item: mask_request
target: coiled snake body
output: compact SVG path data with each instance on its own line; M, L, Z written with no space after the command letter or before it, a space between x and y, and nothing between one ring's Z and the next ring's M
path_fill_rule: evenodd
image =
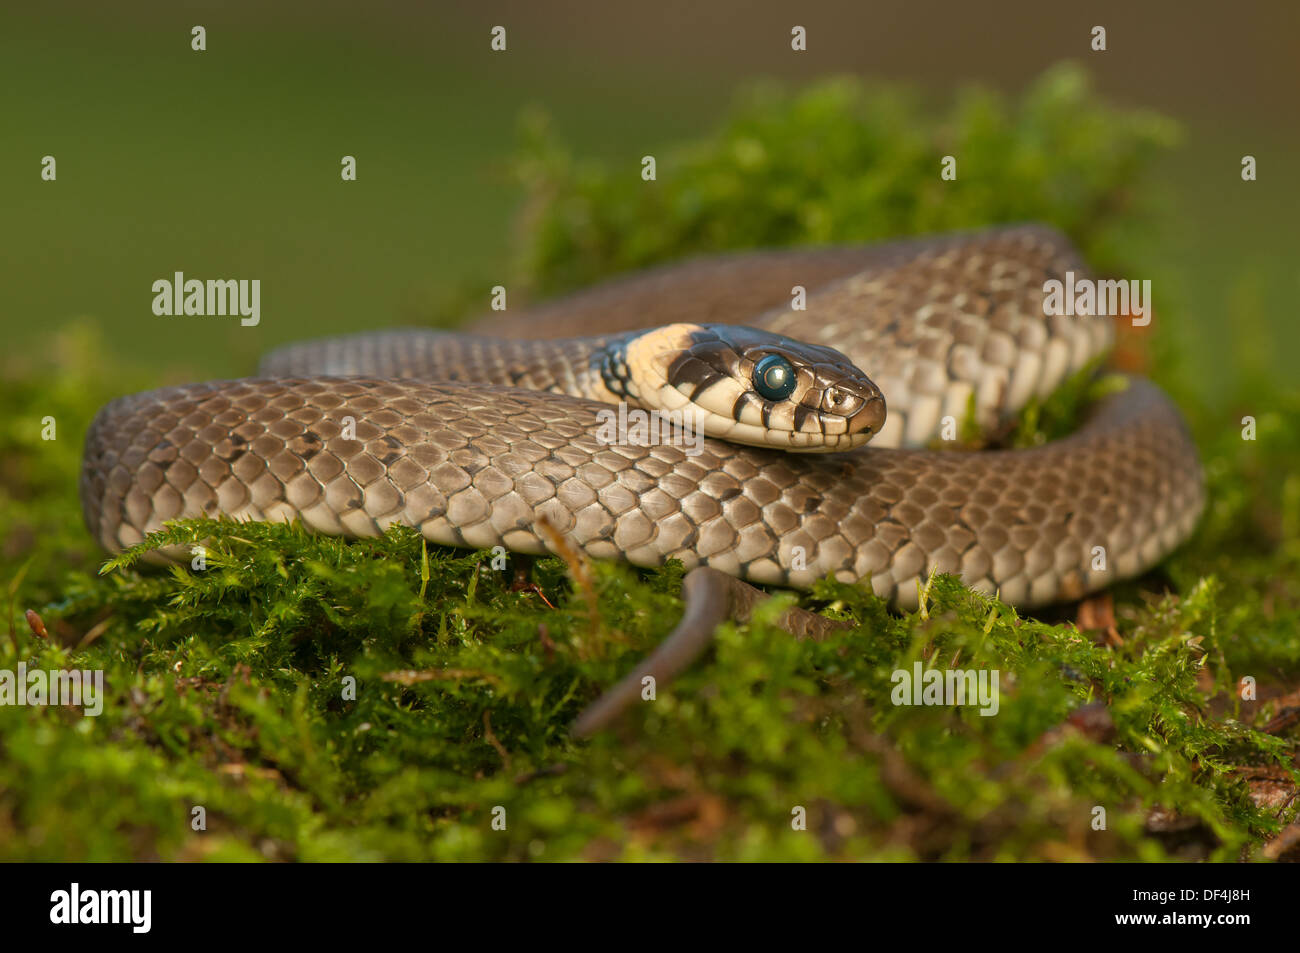
M81 490L87 525L109 550L133 545L168 519L222 513L241 519L297 519L319 532L363 536L405 522L436 543L548 552L539 517L588 554L650 566L674 558L759 583L803 587L826 575L862 581L903 609L917 604L917 584L932 570L959 573L968 584L1028 607L1083 595L1151 567L1189 534L1205 502L1200 463L1177 410L1152 384L1139 380L1100 403L1078 433L1038 449L974 452L916 449L936 439L945 416L963 421L972 402L980 424L993 426L1106 352L1113 334L1111 319L1043 315L1044 281L1086 271L1058 234L1035 226L871 247L724 255L624 279L525 314L492 318L494 340L411 330L300 346L272 355L259 378L173 387L118 399L100 411L87 437ZM870 447L811 455L706 437L697 455L675 442L642 446L601 436L608 401L639 397L625 375L638 357L639 328L673 325L677 336L704 333L714 360L747 374L754 365L749 331L706 330L737 323L814 344L814 355L777 368L776 384L798 380L794 404L755 398L711 366L664 370L690 378L673 393L707 392L726 428L783 427L788 446L819 433L845 447L879 429ZM844 355L872 375L889 404L882 429L878 391L836 362ZM789 305L796 284L807 289L806 310ZM527 339L566 334L586 337L547 342Z

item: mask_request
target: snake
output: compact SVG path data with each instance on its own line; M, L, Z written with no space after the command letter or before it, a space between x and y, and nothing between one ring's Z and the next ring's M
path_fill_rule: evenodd
M968 587L1027 609L1078 599L1149 570L1190 536L1206 503L1205 478L1195 445L1176 406L1153 382L1131 375L1094 404L1073 434L1037 447L971 450L953 445L954 422L994 430L1103 360L1115 342L1115 317L1046 314L1045 282L1090 274L1069 240L1048 225L1018 225L884 243L722 253L633 273L521 312L495 312L458 332L410 327L290 344L267 354L256 377L173 386L118 398L102 408L87 431L80 487L86 525L109 552L135 546L170 519L222 515L238 520L296 521L316 532L353 537L376 536L395 523L412 526L431 543L532 554L554 553L557 537L588 556L652 568L670 561L749 584L806 589L824 577L868 586L898 610L915 609L931 573L955 573ZM651 440L646 422L662 424Z

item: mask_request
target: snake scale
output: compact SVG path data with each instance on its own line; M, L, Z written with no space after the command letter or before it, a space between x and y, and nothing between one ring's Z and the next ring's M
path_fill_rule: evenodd
M170 519L222 513L238 519L296 520L321 533L367 537L394 523L410 524L435 543L539 553L551 551L539 517L588 555L652 567L672 558L756 583L804 587L825 576L864 581L901 609L917 605L919 584L931 570L958 573L971 586L1028 608L1079 597L1150 568L1189 535L1205 503L1199 458L1177 409L1153 384L1140 379L1097 403L1076 434L1039 448L971 452L931 449L945 416L962 421L972 403L980 425L997 426L1105 353L1114 337L1112 319L1044 315L1044 281L1087 269L1060 234L1041 226L1021 226L869 247L841 247L722 255L640 273L520 314L495 314L484 323L494 338L408 330L292 346L267 358L261 377L172 387L120 398L102 409L87 435L81 489L85 517L92 534L110 551L133 545ZM870 445L835 453L802 453L705 437L695 454L672 442L643 446L602 439L602 402L636 396L624 375L637 357L638 328L711 328L712 351L748 370L747 340L730 344L726 326L742 325L820 348L806 365L833 368L801 408L741 395L721 409L741 420L785 419L787 429L874 433ZM872 375L865 385L839 379L839 353ZM888 403L888 416L867 413L876 384ZM714 385L712 370L695 370L694 390ZM785 368L787 381L816 376L798 363ZM803 308L791 303L796 284L808 290Z

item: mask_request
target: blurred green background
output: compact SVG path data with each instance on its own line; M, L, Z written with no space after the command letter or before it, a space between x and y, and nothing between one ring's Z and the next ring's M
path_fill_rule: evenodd
M797 88L831 74L913 85L938 107L972 81L1013 95L1062 58L1081 64L1098 92L1118 105L1150 108L1182 123L1182 145L1157 159L1154 222L1160 240L1143 242L1130 276L1153 278L1157 307L1178 311L1175 347L1211 405L1235 389L1234 377L1289 374L1300 353L1294 306L1300 283L1294 236L1300 205L1294 101L1300 13L1294 2L1089 4L1086 9L1032 2L968 5L891 0L879 3L663 2L638 6L573 1L543 4L279 3L140 2L117 6L78 2L0 13L0 220L4 341L22 354L47 348L58 328L83 315L96 318L116 354L149 361L167 380L246 374L260 352L290 339L445 318L518 274L513 230L524 193L509 169L525 111L540 106L576 155L620 163L635 178L641 156L713 130L741 92L762 78ZM261 278L262 323L249 329L230 319L154 317L150 285L178 269L194 277ZM498 22L508 28L509 52L491 53L488 31ZM1259 181L1242 183L1239 159L1248 152L1259 159ZM790 26L808 28L809 52L789 50ZM359 181L341 182L339 159L357 156ZM1107 52L1088 49L1093 24L1108 28ZM58 181L40 181L40 158L57 157ZM190 51L190 28L207 29L207 52ZM1238 340L1268 341L1270 346L1239 354ZM1242 319L1264 325L1238 335ZM978 183L962 168L958 185Z

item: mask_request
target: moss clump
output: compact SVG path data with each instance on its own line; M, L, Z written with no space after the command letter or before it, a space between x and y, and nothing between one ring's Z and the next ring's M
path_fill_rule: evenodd
M824 582L807 600L857 625L826 643L797 642L771 624L785 596L745 628L724 627L712 659L630 715L615 733L580 746L565 731L579 709L653 647L679 612L677 567L642 575L610 563L591 566L592 603L557 559L540 560L531 577L556 608L491 567L492 554L430 549L408 528L351 544L284 526L191 520L151 538L148 546L204 543L207 568L139 574L129 553L102 575L72 575L46 617L79 633L112 607L98 639L80 650L23 642L29 666L104 668L109 695L98 719L59 709L4 708L4 824L29 836L8 839L7 856L363 858L420 859L620 857L777 858L1157 858L1168 850L1142 828L1145 808L1160 804L1202 826L1217 858L1232 860L1279 826L1276 817L1252 804L1239 767L1285 767L1292 743L1213 714L1207 681L1229 688L1231 646L1215 632L1224 610L1221 587L1209 580L1138 610L1122 649L1102 647L1070 626L1030 621L944 576L933 579L920 612L896 617L862 588ZM999 670L1002 701L996 718L970 708L895 707L891 673L916 665ZM1076 718L1083 705L1106 707L1100 730ZM207 832L190 831L192 807L207 809ZM1094 807L1107 809L1108 831L1091 831ZM807 810L809 831L791 829L792 810ZM496 807L505 808L506 831L490 827Z
M793 97L778 87L757 87L713 136L659 154L655 182L646 182L620 165L578 160L554 136L543 114L530 117L516 170L527 192L517 278L544 295L577 288L615 273L688 255L730 249L884 240L894 237L1029 221L1052 223L1071 236L1095 267L1108 270L1131 239L1135 223L1153 210L1150 190L1135 188L1153 157L1177 143L1181 132L1173 121L1146 112L1114 110L1092 96L1082 71L1066 65L1046 73L1018 103L980 89L966 90L945 113L928 114L908 90L868 87L853 79L826 80ZM941 156L960 157L957 182L939 177Z
M1287 424L1300 410L1300 395L1254 379L1238 405L1258 418L1254 442L1190 399L1187 404L1210 474L1211 506L1195 539L1156 574L1116 589L1114 634L1083 633L1059 612L1031 620L942 576L929 582L920 611L896 616L864 588L824 582L800 601L855 624L825 643L796 642L771 623L795 595L778 595L748 626L724 626L708 658L593 742L573 743L566 730L576 713L654 647L679 616L680 566L645 573L606 563L578 570L555 559L526 560L429 547L409 529L353 542L311 536L294 527L198 520L176 524L101 571L75 496L81 434L97 406L117 392L160 383L159 374L99 366L93 329L67 331L46 366L7 367L0 389L0 565L10 601L0 667L103 669L108 695L97 719L66 708L0 706L0 859L1074 859L1253 858L1296 809L1263 800L1263 783L1294 790L1297 729L1274 717L1283 701L1242 701L1237 680L1251 675L1267 699L1300 675L1300 436ZM630 187L604 168L576 165L553 140L532 140L521 159L532 194L522 260L536 288L553 290L696 249L874 237L1017 219L1055 221L1093 254L1105 255L1147 154L1171 136L1167 122L1096 105L1073 72L1052 73L1015 108L976 93L935 121L906 101L838 83L744 107L717 135L665 158L655 188ZM893 672L921 665L999 671L1000 710L893 705ZM989 167L982 186L936 193L935 147ZM207 550L205 569L146 570L136 563L145 548L199 543ZM1082 384L1012 438L1028 444L1069 416ZM52 636L38 640L21 621L23 607L37 607ZM58 440L41 440L43 417L57 418ZM518 569L541 591L516 586Z

